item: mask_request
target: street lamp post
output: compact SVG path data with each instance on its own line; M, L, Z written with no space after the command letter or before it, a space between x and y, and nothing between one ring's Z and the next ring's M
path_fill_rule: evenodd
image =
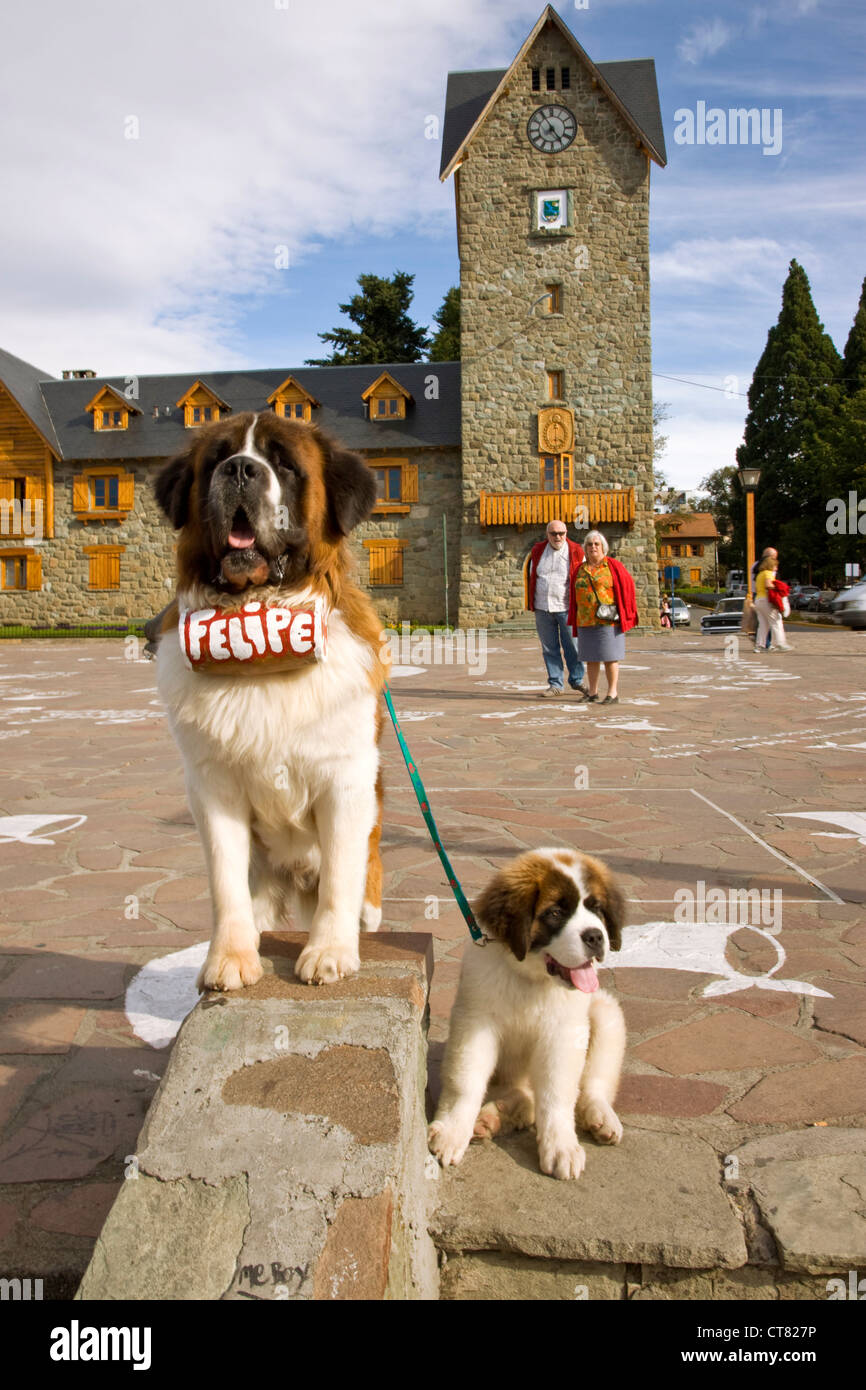
M755 560L755 494L760 478L760 469L741 467L739 471L743 488L746 494L747 548L746 562L747 572L747 591L749 599L752 600L752 570Z

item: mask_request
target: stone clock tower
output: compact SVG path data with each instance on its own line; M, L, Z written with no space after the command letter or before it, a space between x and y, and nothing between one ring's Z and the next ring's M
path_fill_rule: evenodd
M454 177L461 279L462 439L462 524L459 622L463 626L479 626L516 617L524 608L522 566L528 551L554 516L566 521L573 540L597 526L636 580L641 623L658 623L657 565L653 523L652 412L648 221L651 160L664 167L666 160L653 60L593 64L554 9L548 5L508 70L449 74L441 178Z

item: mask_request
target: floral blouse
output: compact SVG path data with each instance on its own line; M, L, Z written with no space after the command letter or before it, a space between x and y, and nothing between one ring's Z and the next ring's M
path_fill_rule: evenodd
M579 570L575 582L578 627L605 626L610 625L600 623L596 616L597 604L613 604L615 600L610 568L606 556L596 567L590 567L588 563L584 563ZM593 592L592 582L598 595Z

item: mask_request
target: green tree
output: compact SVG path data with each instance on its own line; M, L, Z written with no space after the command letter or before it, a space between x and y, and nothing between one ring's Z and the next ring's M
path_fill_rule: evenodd
M844 351L842 366L842 378L847 392L851 396L866 387L866 278L864 278L857 312Z
M428 345L427 330L414 323L407 312L412 300L414 276L398 270L391 279L362 274L357 279L362 292L338 307L357 327L357 331L342 327L318 335L323 342L332 344L335 350L330 357L322 359L307 359L307 364L319 366L413 362L421 360Z
M745 562L746 535L744 495L737 469L730 464L714 471L701 481L702 496L700 500L700 509L710 512L714 519L720 535L718 546L718 557L720 566L742 568Z
M825 514L826 476L818 466L816 443L818 428L826 426L839 400L840 357L817 317L807 276L798 262L792 260L782 294L782 305L777 324L771 328L748 393L749 408L743 444L737 449L737 465L761 468L760 484L756 496L756 542L758 551L771 543L779 549L783 571L789 578L811 564L825 562L826 534L820 520Z
M453 287L448 290L439 309L434 315L435 322L440 326L432 340L429 355L430 361L460 361L460 287Z

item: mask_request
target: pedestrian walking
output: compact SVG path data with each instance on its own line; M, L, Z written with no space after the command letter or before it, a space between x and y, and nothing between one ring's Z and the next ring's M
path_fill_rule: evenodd
M755 580L755 597L754 606L758 616L758 624L754 652L761 655L767 648L767 637L770 639L769 650L787 651L791 650L786 640L782 615L779 609L770 601L769 594L775 587L777 568L776 552L772 551L761 560Z
M581 658L586 663L587 691L584 698L588 703L597 701L601 664L604 663L608 689L603 704L618 704L618 686L619 664L625 657L625 633L637 624L636 592L633 578L623 564L609 555L609 546L604 536L598 531L591 531L584 539L585 561L578 571L575 583L578 647Z
M778 551L772 547L766 547L762 553L760 559L756 560L751 569L751 588L753 596L755 595L757 577L761 564L768 558L778 562ZM757 628L758 620L757 609L754 613L754 623L748 630L755 638L755 644L757 647ZM766 649L770 649L771 641L771 635L768 629L765 642Z
M548 524L545 540L539 542L531 549L527 569L527 608L535 614L536 628L540 641L548 679L548 689L542 693L545 698L561 696L564 686L564 665L567 669L569 685L575 690L584 691L584 669L573 634L575 629L575 605L574 582L577 572L585 557L580 545L568 539L565 523L557 519Z
M660 623L662 628L668 629L672 628L672 610L667 596L664 596L660 608Z

